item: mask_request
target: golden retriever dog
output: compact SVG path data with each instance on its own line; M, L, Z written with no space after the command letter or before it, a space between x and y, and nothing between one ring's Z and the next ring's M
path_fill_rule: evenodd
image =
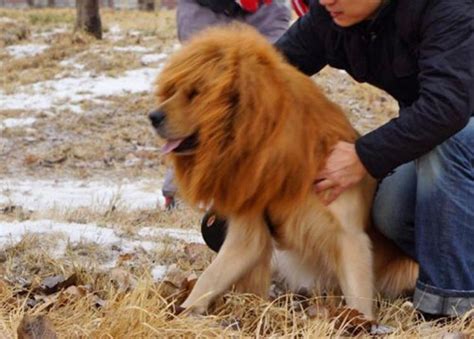
M290 276L291 284L298 285L294 278L299 276L312 277L315 286L322 288L338 286L348 306L365 314L368 319L374 318L373 303L376 291L392 297L413 289L417 275L417 265L370 227L370 210L376 183L369 177L345 192L329 206L325 206L312 190L313 180L324 164L333 145L339 141L354 142L357 135L340 108L325 97L312 80L287 63L275 49L253 29L239 25L224 28L212 28L201 33L170 58L156 81L157 109L149 115L158 134L165 140L164 151L169 152L174 164L180 192L185 200L194 205L210 205L218 214L228 217L228 228L225 241L216 258L200 277L182 307L196 313L204 312L214 298L234 285L239 290L267 297L269 290L272 254L277 250L290 258L291 272L282 272Z

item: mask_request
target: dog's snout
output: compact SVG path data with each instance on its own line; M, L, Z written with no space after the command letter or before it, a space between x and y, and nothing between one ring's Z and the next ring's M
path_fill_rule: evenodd
M149 118L154 128L159 128L164 121L165 117L165 113L161 110L156 110L149 113Z

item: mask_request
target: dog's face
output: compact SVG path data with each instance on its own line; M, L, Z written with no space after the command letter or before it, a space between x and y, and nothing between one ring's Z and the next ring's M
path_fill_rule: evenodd
M164 153L174 152L177 155L186 155L194 153L198 145L198 134L199 120L197 115L192 110L192 105L194 100L198 93L194 88L188 90L177 84L169 88L165 88L159 95L162 101L157 110L150 113L150 119L159 136L167 141L163 148Z
M232 93L236 93L231 79L227 76L230 72L227 58L219 46L197 46L188 46L173 56L158 80L156 94L158 101L158 108L149 115L150 119L159 136L167 141L163 149L164 153L172 152L176 156L195 154L198 147L200 136L205 138L210 136L203 135L205 129L212 124L218 124L220 120L229 119L225 116L230 113L236 104Z

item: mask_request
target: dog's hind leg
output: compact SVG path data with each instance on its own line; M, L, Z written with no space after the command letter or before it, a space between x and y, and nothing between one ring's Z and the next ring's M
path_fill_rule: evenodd
M384 236L374 228L369 233L373 246L375 270L375 278L377 290L385 297L391 298L395 298L400 296L411 295L415 289L416 281L418 277L418 264L406 255L391 241Z
M216 258L200 277L190 295L181 306L186 309L190 309L195 313L202 313L206 311L211 301L216 297L228 289L257 264L262 268L264 264L264 258L268 257L268 263L270 259L272 245L270 233L262 217L241 217L230 219L226 238ZM270 269L270 263L266 266Z

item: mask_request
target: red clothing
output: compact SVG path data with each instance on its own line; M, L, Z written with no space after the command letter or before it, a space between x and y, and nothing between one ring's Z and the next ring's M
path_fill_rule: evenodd
M262 0L264 1L258 0L235 0L242 8L243 9L248 12L252 13L256 12L262 3L267 4L269 4L273 1L271 0Z
M308 12L309 10L309 5L307 0L291 0L291 4L294 10L297 14L298 16L302 16Z

